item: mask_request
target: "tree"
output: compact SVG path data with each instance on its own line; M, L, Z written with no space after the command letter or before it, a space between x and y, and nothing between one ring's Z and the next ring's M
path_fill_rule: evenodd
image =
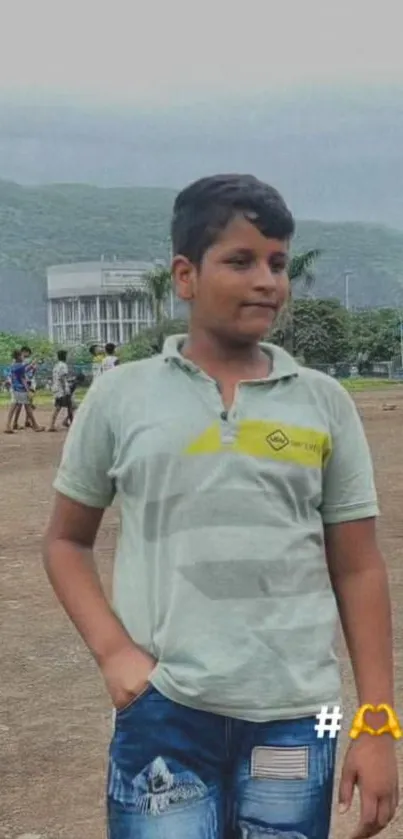
M139 360L151 357L157 353L161 352L163 343L167 336L177 334L186 334L188 329L186 321L177 320L173 320L166 318L162 326L143 330L133 337L131 341L122 347L119 354L120 359L122 362Z
M302 282L307 290L313 287L316 279L312 267L322 252L318 249L312 249L303 253L294 255L291 259L288 270L288 274L290 282L290 295L287 308L285 312L283 333L284 337L284 346L286 350L292 354L294 349L294 329L293 306L293 288L296 283Z
M337 300L311 299L299 299L294 302L294 348L297 356L301 356L306 364L313 366L332 364L350 360L352 354L350 340L350 316L348 312Z
M166 266L161 266L153 269L143 274L142 279L143 285L139 287L132 285L127 286L123 294L123 299L143 302L147 305L152 315L153 323L159 328L166 317L166 305L169 299L172 288L172 281L171 272Z
M356 359L361 355L365 356L369 362L388 360L400 354L400 323L401 317L398 309L383 308L385 309L357 311L351 314L352 330L352 345L353 353Z
M12 352L16 349L21 348L22 345L27 345L32 349L34 358L39 361L42 360L46 361L54 358L56 347L46 338L42 336L38 336L27 333L20 335L0 332L0 365L8 366L11 362Z
M172 287L172 277L171 272L166 266L159 266L143 274L142 279L142 286L131 285L127 286L121 298L127 301L133 301L145 303L152 316L154 331L154 336L153 340L157 352L161 351L165 336L165 324L167 319L166 306L170 298Z

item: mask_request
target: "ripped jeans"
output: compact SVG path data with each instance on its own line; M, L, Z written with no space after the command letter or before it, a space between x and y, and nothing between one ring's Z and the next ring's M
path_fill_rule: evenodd
M336 739L317 739L314 717L266 723L252 723L219 716L181 706L163 696L151 685L137 700L116 715L115 728L110 749L107 790L109 839L328 839L329 835L336 746Z

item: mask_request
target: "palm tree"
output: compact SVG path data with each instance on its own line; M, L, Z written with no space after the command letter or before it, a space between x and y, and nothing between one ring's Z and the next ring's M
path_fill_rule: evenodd
M143 274L142 279L142 285L139 287L132 285L126 287L123 296L124 299L145 303L151 312L154 325L159 328L166 316L166 305L169 299L172 288L172 279L170 270L164 266L160 266L153 269Z
M284 333L284 347L291 355L293 352L293 338L294 334L293 313L293 304L292 295L295 284L302 281L306 290L312 288L316 281L316 277L312 270L313 265L321 254L320 249L312 249L303 253L295 255L291 258L288 270L288 274L290 281L290 294L287 309L285 314Z
M311 270L313 264L321 254L321 250L317 249L312 249L304 253L294 255L289 263L288 273L291 283L303 280L305 288L311 288L317 279Z
M169 300L172 289L172 279L171 272L166 266L157 266L150 271L143 273L141 286L130 285L125 288L122 298L126 300L145 303L151 313L152 317L155 334L155 346L157 353L161 350L164 340L164 322L166 318L166 306Z

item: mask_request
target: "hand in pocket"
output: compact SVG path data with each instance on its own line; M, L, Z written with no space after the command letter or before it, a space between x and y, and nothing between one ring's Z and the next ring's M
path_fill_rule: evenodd
M133 644L129 644L120 650L110 655L102 664L101 670L106 686L116 710L122 710L127 706L149 686L149 678L156 665L156 661L150 655Z

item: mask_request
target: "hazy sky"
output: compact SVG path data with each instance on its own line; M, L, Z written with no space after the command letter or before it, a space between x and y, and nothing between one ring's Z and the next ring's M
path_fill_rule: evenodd
M35 88L39 91L91 94L105 102L113 100L161 102L189 93L202 96L228 92L242 94L274 88L287 88L302 84L385 82L403 83L403 50L402 46L403 12L400 0L344 0L338 4L323 0L250 0L238 4L233 0L138 0L0 0L0 92Z

